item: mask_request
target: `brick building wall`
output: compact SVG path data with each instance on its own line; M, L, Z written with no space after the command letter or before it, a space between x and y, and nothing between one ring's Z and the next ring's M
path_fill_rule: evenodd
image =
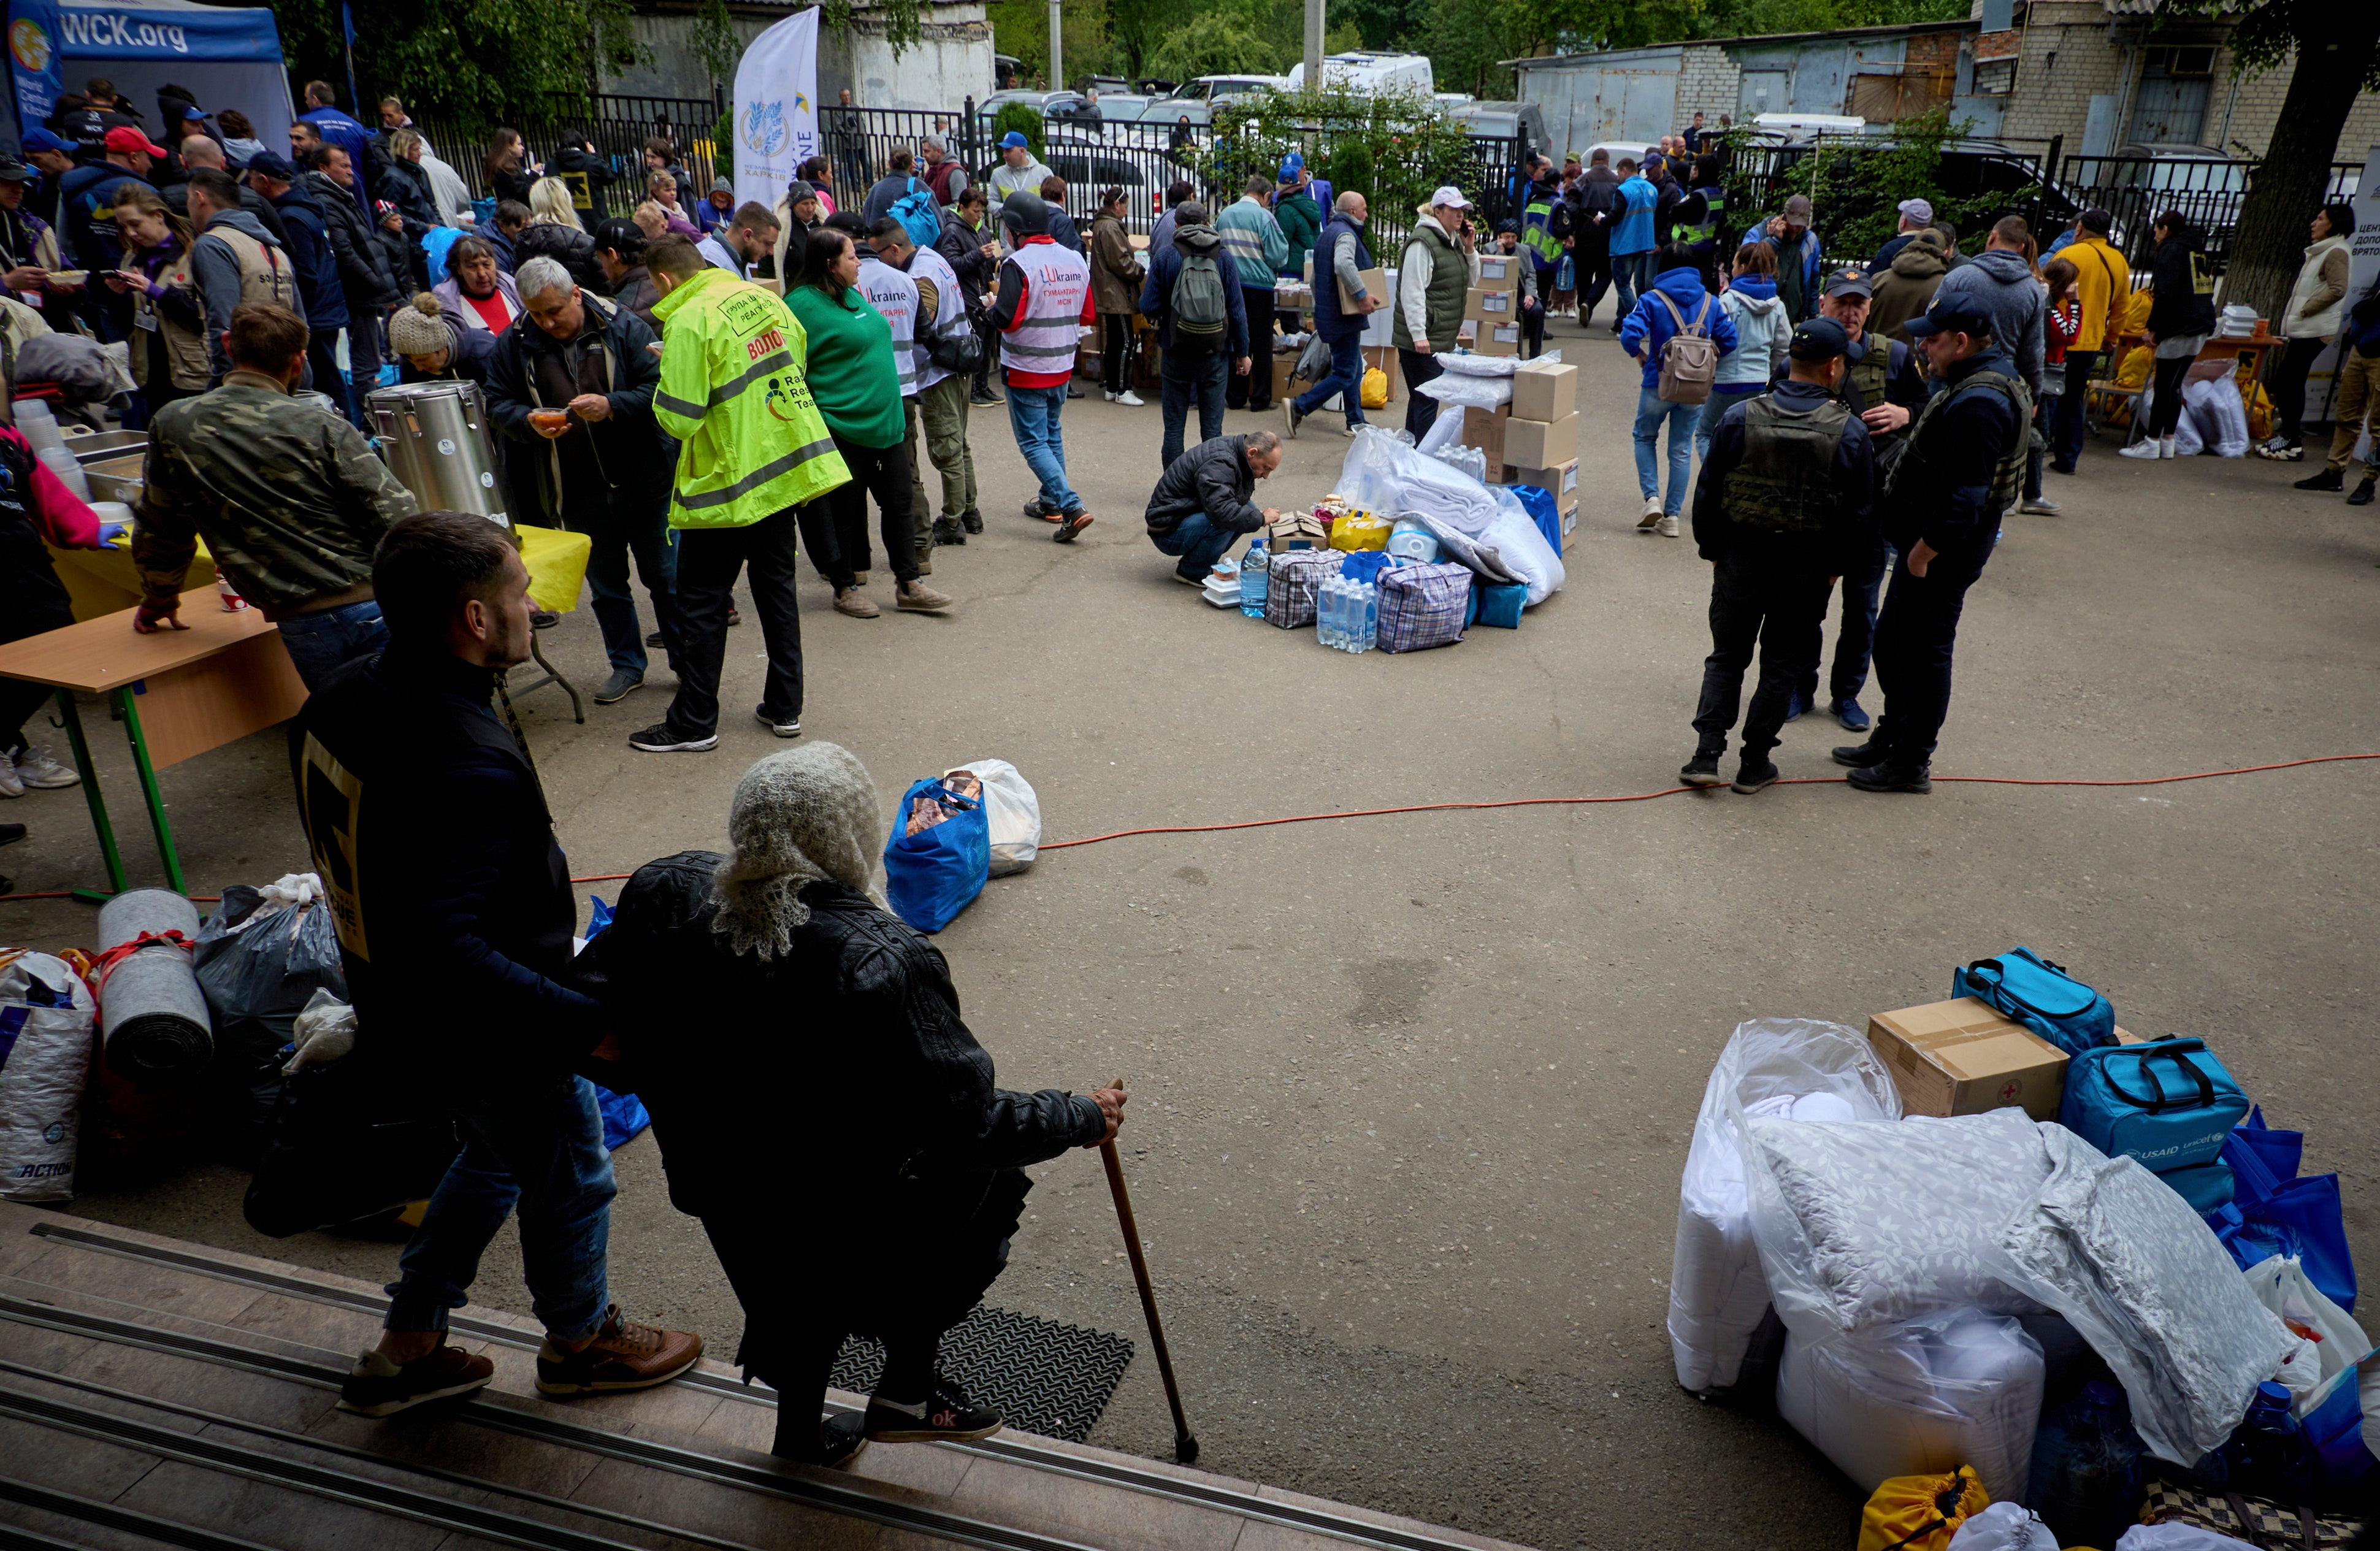
M1706 114L1706 127L1716 129L1722 115L1733 116L1738 104L1741 84L1741 69L1722 46L1692 44L1682 50L1677 100L1679 124L1690 124L1694 112Z

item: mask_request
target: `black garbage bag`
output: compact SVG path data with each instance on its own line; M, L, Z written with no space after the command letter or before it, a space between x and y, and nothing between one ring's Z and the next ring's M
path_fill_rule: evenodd
M205 1085L204 1111L208 1129L226 1155L240 1164L252 1164L262 1149L283 1084L281 1051L291 1043L296 1016L318 989L345 1000L347 994L334 924L310 874L276 884L273 897L248 885L232 885L196 939L192 963L214 1027L214 1055ZM299 895L298 903L284 903L288 892Z
M425 1111L402 1084L390 1084L362 1062L343 1059L326 1066L303 1066L283 1084L244 1205L244 1218L258 1231L274 1239L356 1221L429 1196L462 1146L452 1119Z

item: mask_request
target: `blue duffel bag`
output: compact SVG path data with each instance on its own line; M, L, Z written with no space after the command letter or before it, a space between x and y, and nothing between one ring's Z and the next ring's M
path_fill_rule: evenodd
M1974 997L2073 1057L2094 1048L2115 1045L2115 1017L2109 1001L2094 988L2071 977L2062 967L2020 946L1996 958L1981 960L1953 973L1952 998Z
M2110 1157L2130 1155L2154 1172L2167 1173L2216 1160L2230 1130L2249 1112L2249 1099L2201 1039L2179 1038L2089 1049L2072 1058L2068 1066L2058 1121Z
M937 933L962 913L982 890L989 877L990 850L989 821L980 801L950 790L940 779L914 782L902 800L883 854L887 901L903 920L919 932ZM923 797L962 811L913 835L906 832L912 806Z

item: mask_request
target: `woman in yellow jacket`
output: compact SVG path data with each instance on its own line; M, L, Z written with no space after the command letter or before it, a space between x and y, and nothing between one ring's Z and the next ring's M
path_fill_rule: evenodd
M2084 211L2078 223L2078 238L2060 251L2076 268L2081 317L2078 333L2067 352L2067 382L2076 386L2060 399L2058 422L2052 439L2050 468L2058 473L2073 475L2083 440L2086 384L2100 375L2099 368L2131 287L2131 273L2124 258L2108 241L2113 218L2105 209Z
M660 296L652 309L664 332L660 382L653 400L657 420L681 445L668 517L678 535L676 593L682 639L678 690L663 721L631 737L631 746L646 752L699 751L716 747L719 686L732 585L746 564L770 662L758 719L782 737L797 736L804 688L795 583L798 508L851 478L808 389L806 333L778 296L714 267L686 239L672 233L648 247L646 263Z

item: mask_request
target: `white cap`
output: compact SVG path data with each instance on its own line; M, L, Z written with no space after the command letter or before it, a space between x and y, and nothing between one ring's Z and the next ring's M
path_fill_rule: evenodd
M1431 206L1462 209L1471 208L1471 202L1454 186L1440 186L1432 195L1429 201Z

